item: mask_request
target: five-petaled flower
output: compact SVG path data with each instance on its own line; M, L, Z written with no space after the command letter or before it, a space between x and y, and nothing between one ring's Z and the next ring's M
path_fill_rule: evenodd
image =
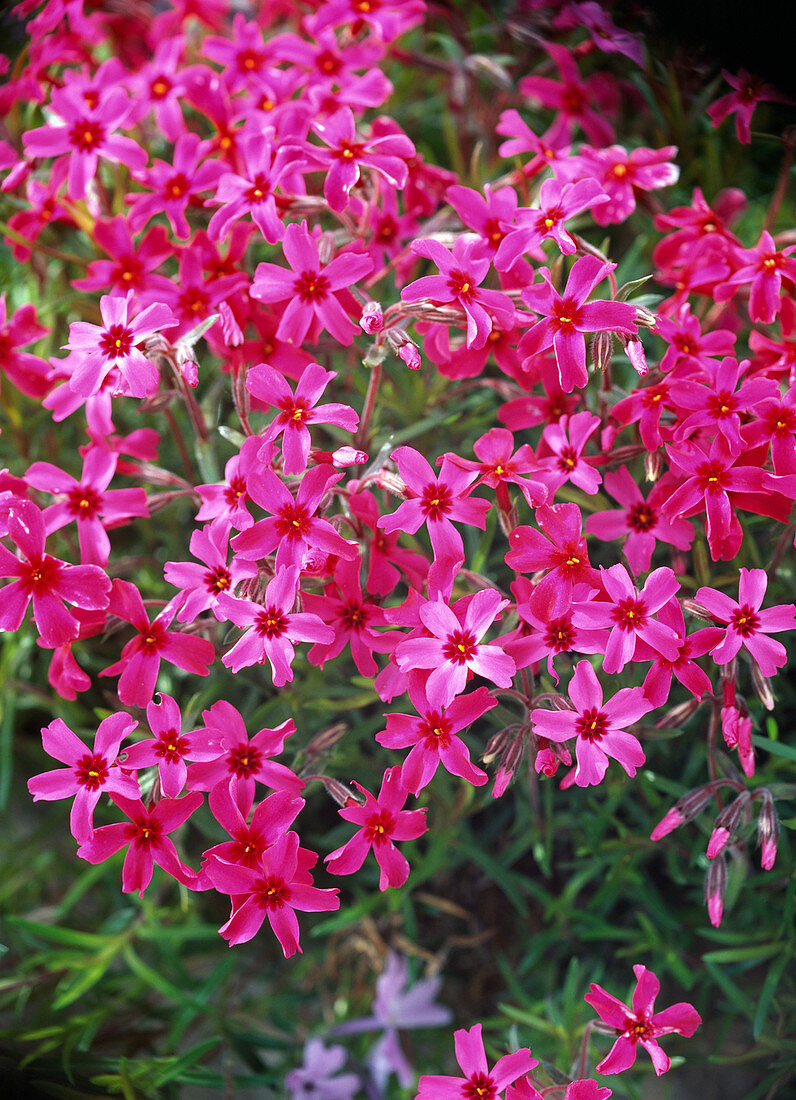
M627 1006L595 983L591 984L585 999L597 1012L601 1020L619 1034L610 1052L596 1067L598 1073L619 1073L629 1068L635 1061L638 1043L642 1045L651 1057L656 1074L660 1076L670 1068L670 1060L657 1043L658 1038L664 1035L674 1033L690 1038L701 1024L701 1018L691 1004L681 1002L654 1014L654 1003L661 986L655 974L642 965L634 965L633 969L637 982L632 998L632 1007Z
M739 596L737 601L725 594L709 587L701 587L696 594L696 599L725 629L724 637L710 652L716 664L725 665L735 657L741 648L745 648L757 664L764 676L771 677L785 664L787 657L785 647L779 642L767 636L772 633L796 629L796 605L782 604L766 609L760 608L769 582L765 570L740 568Z
M455 1097L465 1100L495 1100L503 1090L538 1064L538 1060L532 1057L530 1049L524 1048L500 1058L490 1070L483 1044L481 1023L468 1030L462 1029L454 1033L456 1057L465 1077L458 1077L434 1075L421 1076L416 1100L451 1100Z

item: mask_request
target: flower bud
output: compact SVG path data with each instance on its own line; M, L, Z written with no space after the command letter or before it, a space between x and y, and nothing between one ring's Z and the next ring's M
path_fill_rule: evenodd
M418 348L414 344L408 343L401 347L398 351L398 355L405 363L409 369L418 370L421 368L422 362Z
M364 305L360 321L360 325L364 332L372 335L381 331L384 324L384 319L381 305L377 302L373 301L369 301Z
M767 789L762 788L763 800L757 826L757 840L762 849L761 854L761 865L763 869L770 870L776 858L779 832L779 821L772 797Z
M731 803L720 811L716 819L706 852L708 859L714 859L725 847L736 831L742 815L749 802L750 796L748 792L744 791Z
M643 346L639 340L630 339L626 346L626 352L631 363L639 375L643 377L648 374L649 371Z
M726 856L722 853L720 857L709 864L705 882L705 899L711 924L715 927L719 927L722 919L727 882Z
M775 704L775 700L770 679L762 674L756 661L751 662L751 676L753 686L758 697L765 708L770 711L774 709Z
M689 792L678 801L666 814L652 832L651 839L658 840L683 824L695 818L708 803L717 787L717 783L708 783Z
M647 452L644 459L645 473L646 480L653 483L657 481L663 471L663 458L658 450L651 452Z
M219 312L221 321L222 335L228 347L237 347L241 345L244 339L243 334L233 312L226 301L222 301L219 305Z
M640 326L653 329L657 326L657 319L655 315L645 307L634 302L633 304L636 311L636 323Z
M606 331L598 331L592 340L591 347L592 362L596 370L603 372L610 366L613 348L613 338L611 333Z

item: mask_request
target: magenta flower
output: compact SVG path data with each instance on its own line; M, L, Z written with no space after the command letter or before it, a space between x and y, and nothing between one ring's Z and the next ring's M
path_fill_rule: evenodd
M119 455L104 445L91 445L84 456L82 476L80 481L48 462L35 462L27 469L25 481L37 490L54 494L62 499L46 508L43 513L47 530L51 533L74 520L76 523L82 563L103 566L107 564L110 552L110 543L105 526L118 526L130 518L149 514L145 490L141 488L107 490L115 473Z
M374 495L368 490L362 490L349 496L348 501L351 512L362 525L374 533L368 547L368 571L365 583L366 590L381 597L392 592L400 579L400 568L415 588L420 588L428 571L429 563L423 555L398 546L398 534L387 535L378 528L381 511Z
M579 154L567 159L560 168L564 177L581 180L600 186L606 200L596 204L593 213L594 221L600 226L624 222L636 207L636 192L657 189L677 183L680 169L670 161L677 154L677 146L667 146L659 149L637 148L629 153L620 144L602 148L582 147Z
M394 841L398 842L416 839L426 832L425 808L408 811L403 809L409 793L403 783L400 765L385 771L379 795L377 799L355 781L353 785L365 796L365 805L353 804L339 810L340 817L361 827L359 831L343 846L335 850L325 857L330 874L350 875L360 869L371 847L380 869L379 888L382 892L389 887L400 887L406 882L410 870L408 862L395 846Z
M510 512L511 502L508 491L508 484L518 485L528 505L534 507L545 502L548 495L548 489L540 473L540 466L530 445L524 443L514 451L514 436L507 429L494 427L473 443L473 450L479 461L465 459L453 453L446 455L453 463L465 469L478 471L479 475L476 485L486 485L495 490L499 507L506 512Z
M215 785L209 793L209 806L214 818L232 838L209 848L203 853L206 858L215 856L226 862L256 868L261 855L285 834L305 804L304 800L287 791L278 791L269 795L256 805L248 824L247 819L249 806L244 803L243 810L231 793L229 785L222 782ZM201 880L206 877L203 869L200 873Z
M100 676L119 676L117 690L120 701L131 706L145 706L152 699L160 665L163 659L195 675L206 676L215 656L214 646L204 638L168 630L177 607L171 603L150 623L141 595L133 583L116 579L111 590L109 613L130 623L137 631L136 636L125 644L119 660L101 671Z
M523 301L536 313L542 316L521 339L517 349L527 360L552 347L555 355L562 389L567 393L586 385L588 380L584 332L615 331L629 336L637 334L636 311L630 303L602 300L590 302L585 301L595 288L616 265L602 262L591 255L577 259L570 272L566 287L561 295L554 289L548 268L539 269L544 282L527 288L522 292Z
M749 285L749 316L753 322L771 324L779 313L781 301L780 294L784 277L790 286L796 279L796 257L790 256L796 249L795 244L778 251L771 234L764 230L755 249L737 250L736 257L740 264L726 280L717 284L714 291L714 297L717 302L724 302L733 297L739 287Z
M508 272L522 255L537 249L543 240L552 238L563 255L575 253L576 245L564 222L588 208L607 202L607 196L602 186L594 179L584 179L574 183L562 183L550 178L541 183L538 209L522 208L517 212L517 227L506 232L495 257L495 265L498 271Z
M605 776L610 757L618 761L629 776L633 777L646 758L639 741L625 729L653 708L640 688L623 688L604 704L601 686L590 663L583 660L578 662L568 688L569 698L576 708L572 711L552 711L536 708L532 710L531 717L536 735L555 742L563 742L576 737L576 769L573 783L582 787L599 784Z
M566 47L545 41L544 48L556 64L562 79L560 83L549 78L534 76L523 77L518 84L520 92L531 99L559 112L568 125L571 132L576 121L592 143L601 147L609 145L615 135L613 129L606 119L606 115L615 111L618 99L615 79L606 73L597 73L583 80L571 51Z
M588 494L593 494L597 492L602 479L590 460L582 455L587 443L601 423L599 418L585 410L570 416L564 414L557 423L548 424L544 429L539 450L543 455L548 448L555 456L539 458L539 469L552 497L559 488L568 481Z
M509 687L516 669L514 661L499 645L482 644L480 640L509 602L493 589L484 589L450 607L441 597L423 602L419 608L420 619L431 636L408 638L398 645L395 652L396 660L402 673L414 669L432 669L425 688L429 704L435 708L448 706L463 692L470 673L478 674L503 688ZM467 606L462 618L462 603Z
M140 231L153 216L164 212L176 237L184 240L190 237L191 229L185 217L186 208L193 198L215 186L223 169L216 160L202 160L211 150L211 142L201 142L197 134L191 132L180 135L175 145L171 162L156 160L146 172L136 175L136 179L145 189L144 193L134 192L126 195L129 225L134 232Z
M151 702L146 705L147 721L154 736L126 748L125 768L137 769L157 765L162 792L169 798L177 798L183 790L187 775L186 760L197 761L207 761L216 759L222 751L220 741L213 739L202 731L182 732L182 716L177 703L171 696L161 693L159 703Z
M614 472L605 473L604 488L623 505L623 509L609 509L587 516L584 530L602 540L611 541L626 536L623 549L632 572L637 575L649 570L657 539L681 550L688 550L694 538L693 525L682 519L667 520L661 512L661 505L671 493L673 482L671 475L667 474L655 483L646 500L626 467L622 466Z
M283 468L285 473L293 475L302 474L306 469L311 443L310 432L307 425L313 423L330 423L354 433L359 422L358 414L348 406L340 403L317 404L326 387L338 374L333 371L327 371L316 363L310 363L304 368L294 393L282 374L267 364L261 363L249 369L246 380L246 388L257 401L280 410L276 418L260 436L262 443L270 443L282 433Z
M440 762L447 771L464 779L476 787L486 782L486 774L472 764L467 746L456 734L498 704L484 687L456 699L446 708L433 708L427 699L423 674L410 672L408 679L409 697L418 714L389 713L383 716L387 719L386 729L376 735L377 742L387 748L398 749L413 746L402 765L403 781L408 790L416 796L432 779Z
M447 189L445 198L456 211L464 225L478 233L481 238L481 245L473 250L474 258L487 257L493 260L506 235L507 231L506 227L514 223L517 212L518 199L515 190L510 187L501 187L493 191L488 183L483 186L483 193L460 185L455 185Z
M98 727L93 745L90 749L71 731L61 719L56 719L41 731L44 750L52 757L65 763L68 767L38 774L28 781L28 789L34 800L54 801L75 795L70 814L70 830L80 844L93 836L93 812L102 794L115 793L134 799L139 796L138 780L121 769L117 763L121 742L139 724L126 713L115 713L103 720Z
M75 322L70 325L70 340L63 348L76 353L72 358L76 360L69 379L69 388L84 398L97 393L111 370L118 370L120 377L117 392L140 398L148 396L156 390L159 382L158 370L145 356L139 348L147 337L177 323L169 307L160 303L150 305L134 318L128 321L128 314L134 291L128 291L126 298L102 296L100 302L103 325L98 326L84 322Z
M371 271L374 261L368 256L350 250L339 254L328 265L322 265L319 258L317 239L310 235L306 223L288 225L281 245L291 270L269 263L258 263L250 290L251 297L268 304L289 300L278 327L276 338L297 344L302 344L309 334L312 340L325 327L340 344L349 345L359 328L350 320L337 295Z
M50 387L48 376L51 370L45 360L26 352L16 350L41 339L51 331L37 323L35 306L27 303L18 308L10 318L7 314L6 293L2 292L0 296L0 370L16 387L29 396L40 399Z
M91 864L100 864L129 844L123 865L122 890L126 893L137 891L142 896L151 881L155 863L182 884L191 887L196 883L197 874L180 860L176 848L167 835L180 827L203 804L203 796L196 792L178 799L164 798L148 809L140 799L131 799L118 794L112 794L112 800L129 817L130 821L100 827L94 831L92 838L82 843L77 854Z
M530 1049L524 1048L500 1058L490 1071L483 1044L481 1023L468 1030L462 1029L454 1032L456 1057L464 1077L425 1075L420 1078L416 1100L452 1100L459 1097L469 1100L495 1100L503 1090L538 1064L538 1060L532 1057Z
M269 244L276 244L284 236L284 226L278 212L274 190L289 164L290 156L287 149L275 149L268 131L255 135L248 135L238 143L239 168L237 172L227 171L219 177L215 196L205 201L205 206L221 204L211 217L207 230L209 239L215 242L226 240L232 226L248 214Z
M125 297L130 289L136 292L137 300L145 304L159 300L160 293L170 287L169 279L153 273L174 252L164 227L158 224L148 231L141 240L136 241L126 218L119 216L107 221L97 220L93 230L93 240L111 258L89 262L86 277L74 280L71 285L81 290L90 291L110 289L111 295Z
M348 204L350 192L360 177L362 165L384 178L391 187L403 189L408 175L407 160L415 156L414 144L402 133L387 134L381 137L362 140L357 138L354 115L349 107L344 106L322 121L315 121L313 129L330 150L311 149L311 155L328 168L324 182L324 194L332 210L343 211Z
M697 664L694 658L703 655L715 645L720 632L715 628L706 628L687 635L683 613L678 601L673 599L661 607L658 616L661 624L672 629L677 637L678 655L674 660L668 659L642 641L637 641L635 656L637 660L652 659L652 664L645 678L643 686L644 693L654 707L662 706L668 700L673 676L689 690L695 698L700 699L707 692L712 690L711 680Z
M50 648L61 646L77 637L80 629L79 622L64 606L65 601L85 610L104 610L109 604L110 581L103 569L95 565L71 566L45 552L46 533L43 514L29 501L18 499L11 504L6 521L7 533L22 557L16 556L0 544L0 576L18 578L2 588L2 603L0 607L0 630L11 632L17 631L32 600L34 619L44 646Z
M196 516L197 520L229 524L239 530L245 530L255 522L246 507L250 499L247 486L249 476L262 468L257 456L262 444L258 436L250 436L245 439L238 454L229 459L225 466L223 483L197 485L196 491L202 499L202 505Z
M690 1038L703 1021L693 1006L685 1002L680 1002L661 1012L654 1013L654 1003L661 986L656 976L642 965L634 965L633 969L637 982L630 1008L595 983L591 983L589 990L584 999L596 1011L603 1022L616 1030L618 1037L610 1052L596 1067L598 1073L621 1073L634 1064L639 1042L651 1057L656 1075L660 1076L670 1068L670 1060L657 1043L659 1036L674 1033Z
M548 571L536 586L530 600L533 610L544 618L562 617L569 609L575 584L586 583L597 589L600 583L600 574L590 565L585 537L582 532L583 520L578 506L572 502L553 505L542 505L537 510L536 519L542 531L526 526L517 527L509 535L510 548L505 558L507 564L517 572L532 573L542 570Z
M573 625L585 628L610 628L602 668L607 673L619 673L628 661L633 660L638 641L644 641L655 651L669 660L676 660L678 653L678 638L672 629L658 622L653 616L679 591L680 585L671 569L666 567L658 568L650 574L641 590L637 591L624 565L618 564L607 569L601 568L601 582L610 600L594 600L576 604L572 616Z
M229 919L219 930L220 935L232 945L249 941L259 930L266 917L287 958L300 951L298 922L295 911L314 912L339 909L338 889L318 889L307 882L308 875L301 865L298 833L290 831L284 834L260 855L258 865L253 868L227 862L214 855L209 858L204 871L217 891L232 895L234 908Z
M343 476L328 465L313 466L300 481L295 498L270 467L248 478L248 490L251 498L272 516L258 521L233 539L232 546L235 551L253 560L265 557L276 549L276 570L289 565L302 565L305 554L311 548L348 559L357 556L356 544L342 538L329 522L315 515L324 495Z
M99 158L125 164L133 170L142 170L147 161L147 153L132 139L113 133L115 129L124 126L133 110L125 90L117 86L105 92L99 103L91 107L78 89L65 87L53 89L51 109L63 121L63 125L48 125L23 133L23 139L26 157L68 156L68 197L76 202L84 199L88 184L95 178Z
M331 644L335 638L335 632L313 613L292 611L298 591L299 567L294 565L280 569L268 585L259 603L222 594L218 600L218 609L222 616L245 630L244 634L222 658L222 663L234 673L247 666L270 662L274 686L280 687L293 680L292 662L295 654L293 643L300 641Z
M258 576L256 563L248 561L239 556L233 556L233 561L227 566L229 531L227 523L219 522L194 531L191 535L189 546L191 553L203 563L191 562L165 562L164 579L181 590L179 598L180 608L176 616L178 622L191 623L205 610L211 610L220 622L224 617L219 611L219 596L231 595L240 582Z
M467 490L478 474L473 470L463 470L448 457L444 457L440 474L436 475L427 461L419 452L408 446L402 446L390 455L397 464L409 498L393 513L378 519L378 528L389 533L400 531L414 533L425 521L436 559L464 560L464 548L461 536L451 521L456 520L484 529L490 502L467 495Z
M768 580L765 570L740 568L739 597L737 601L713 588L703 587L696 592L696 600L720 623L727 626L724 638L709 652L717 665L729 664L743 646L757 663L763 676L770 677L786 663L787 655L784 645L766 636L771 633L796 629L796 608L795 604L779 605L761 610Z
M735 91L721 97L707 108L707 113L715 128L730 114L735 114L736 131L739 142L748 144L751 140L751 117L759 101L791 104L793 101L779 93L776 88L763 82L761 78L754 76L742 68L735 76L726 70L722 70L722 76Z
M477 234L461 234L456 240L451 251L432 238L413 241L411 248L413 253L432 259L441 274L426 276L416 280L402 289L401 296L404 301L413 302L427 299L438 304L456 303L467 317L467 347L480 348L484 346L493 328L493 316L504 328L510 328L514 322L515 310L511 300L500 292L479 288L490 268L490 258L480 258L482 240Z
M239 711L225 700L220 700L201 713L206 725L201 731L220 744L219 755L212 761L194 764L189 768L187 785L190 790L209 791L218 783L226 783L238 805L248 810L254 799L256 780L274 789L297 794L305 784L287 766L272 759L283 751L285 738L296 732L292 719L286 720L274 729L264 728L249 739L243 719Z

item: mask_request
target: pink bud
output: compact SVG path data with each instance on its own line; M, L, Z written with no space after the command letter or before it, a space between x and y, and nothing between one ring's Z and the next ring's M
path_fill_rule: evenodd
M382 330L384 323L382 308L378 302L370 301L364 305L359 324L365 332L369 334L375 334Z
M779 830L779 819L770 793L764 787L763 792L763 802L758 820L757 837L762 849L761 854L761 865L763 869L770 870L773 866L777 853Z
M626 351L632 365L640 376L644 376L648 374L648 367L643 346L640 341L631 339L627 344Z
M181 369L182 375L185 382L192 389L197 387L198 383L198 365L196 361L189 359L182 364Z
M651 840L656 841L664 837L684 823L685 819L676 806L670 809L653 830L651 834Z
M726 828L716 828L711 835L707 848L706 854L708 859L712 859L721 852L729 840L730 834Z
M402 346L398 351L399 356L411 370L418 370L421 368L421 357L418 348L413 344L409 343Z
M557 770L559 764L559 760L553 751L549 748L545 748L538 751L534 762L534 767L537 773L543 774L549 777L553 776Z
M709 865L705 883L705 898L711 923L714 927L718 927L722 921L724 901L726 893L727 880L726 857L722 854L720 858L715 860Z

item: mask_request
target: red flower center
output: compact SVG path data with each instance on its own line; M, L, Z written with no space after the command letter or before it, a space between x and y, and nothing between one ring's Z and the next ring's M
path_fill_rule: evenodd
M572 446L565 446L560 453L557 465L562 472L569 474L578 464L579 458L577 453Z
M262 759L262 752L255 746L248 743L230 749L227 759L228 771L238 778L247 778L251 776L259 769Z
M86 119L80 119L73 126L70 131L69 137L72 144L78 151L86 153L93 152L102 144L105 138L105 128L97 121Z
M133 335L130 330L121 325L116 324L111 326L101 334L99 341L99 349L107 359L123 358L128 355L133 345Z
M737 411L737 402L736 395L727 391L722 391L718 393L710 395L707 402L707 408L710 414L716 418L721 419Z
M571 297L561 301L553 303L552 314L550 319L554 329L566 333L572 333L582 321L581 309Z
M729 626L743 637L749 637L756 633L760 627L760 621L759 617L753 608L747 604L732 613Z
M23 584L26 595L35 596L51 592L62 567L60 562L51 556L46 554L37 560L31 560L25 568L20 573L20 580Z
M338 159L347 162L357 161L362 159L364 155L364 143L358 142L352 142L344 139L334 151L334 156Z
M303 302L307 303L324 301L329 292L329 283L325 276L318 272L311 272L305 271L295 280L294 287Z
M239 506L241 499L247 497L246 482L245 478L238 476L231 478L228 486L224 492L224 500L227 505L233 508Z
M284 880L275 876L268 876L256 883L255 890L257 896L262 905L267 909L279 909L288 904L292 893Z
M493 1100L497 1095L497 1088L490 1076L480 1073L476 1073L462 1086L462 1096L467 1100Z
M596 708L590 708L582 713L577 719L575 725L575 731L577 735L591 742L600 741L607 730L608 724L606 715Z
M91 487L81 485L69 491L67 495L67 503L69 510L78 520L93 518L98 514L102 504L102 496Z
M164 187L164 195L168 201L178 201L190 192L191 183L183 173L178 173L167 181Z
M246 49L239 52L237 56L237 63L239 70L246 73L250 73L260 69L264 62L265 56L263 52L252 49Z
M128 835L132 844L143 847L148 847L158 842L161 837L161 826L148 816L146 818L133 821L127 828Z
M280 636L284 633L288 626L288 620L280 610L274 606L269 606L268 608L259 613L255 621L255 627L256 633L267 638L275 638Z
M231 585L231 576L228 570L224 566L219 566L205 573L204 578L204 582L207 589L211 594L218 594L229 589Z
M139 636L140 644L143 648L152 652L156 652L165 644L166 638L166 631L162 624L156 622L149 625L145 630L141 631Z
M612 617L614 621L622 630L631 631L636 631L645 625L647 620L647 608L644 602L635 597L630 597L619 602L612 611Z
M358 631L364 628L366 625L372 610L360 601L353 599L343 604L340 612L340 616L344 626L351 630Z
M708 493L716 493L723 492L726 479L726 468L717 462L706 461L698 466L696 475L699 479L699 486L702 491Z
M245 191L244 196L249 203L255 205L262 203L267 198L270 193L270 184L262 173L256 174L251 186Z
M310 417L310 410L307 406L306 401L300 399L286 398L281 404L282 411L279 418L281 422L285 423L287 427L297 428L309 421Z
M451 493L447 486L436 483L432 483L424 487L421 500L421 508L427 520L437 521L443 518L450 509L451 503Z
M629 510L626 517L627 525L633 530L640 533L644 533L649 531L655 526L657 518L655 510L648 503L644 502L633 505Z
M109 771L106 759L99 754L86 754L80 758L74 766L74 769L78 784L93 792L103 786L107 780Z
M450 723L439 711L432 711L427 713L420 723L419 730L420 737L424 740L426 749L433 752L446 748L450 745Z
M160 734L155 749L155 754L170 763L175 763L182 759L189 750L189 744L187 738L179 734L174 728Z
M550 648L557 652L562 652L571 650L573 646L575 633L571 624L568 620L561 618L550 622L547 627L545 638L545 644Z
M478 646L475 636L469 631L458 630L451 633L442 648L444 658L456 664L464 664L475 656Z
M310 529L311 518L305 506L293 502L281 509L277 517L276 528L277 534L283 538L293 539L306 538Z
M366 821L364 827L365 838L370 842L374 844L382 844L388 842L395 826L395 822L393 816L386 810L382 810L370 816Z
M172 87L171 81L165 75L160 75L151 82L150 87L150 93L153 99L163 99L168 94Z
M457 269L453 269L449 274L448 281L448 286L453 296L466 300L473 298L475 291L475 281L471 276Z

